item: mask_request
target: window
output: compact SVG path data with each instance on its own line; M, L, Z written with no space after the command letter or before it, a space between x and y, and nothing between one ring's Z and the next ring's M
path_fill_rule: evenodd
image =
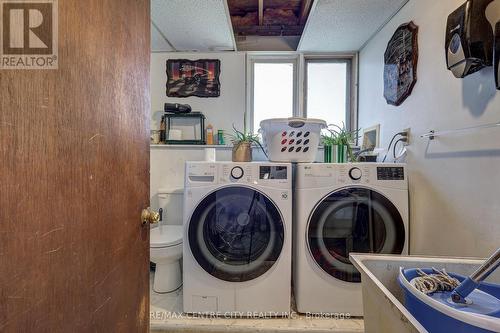
M296 101L297 97L297 58L284 59L262 58L255 58L250 61L250 75L252 79L250 83L250 106L252 111L250 114L252 128L255 133L260 127L260 122L265 119L274 118L286 118L294 116L297 112L297 105Z
M248 87L248 101L247 105L250 130L256 132L260 127L260 122L265 119L274 118L286 118L295 116L322 119L328 123L340 126L344 123L349 130L356 127L356 100L352 94L356 92L352 87L355 70L356 55L340 57L332 56L306 55L294 53L280 55L259 55L253 54L248 57L247 67Z
M350 71L351 65L349 60L306 60L306 74L305 105L307 117L323 119L329 124L335 124L341 127L343 123L349 128L351 124L350 119Z

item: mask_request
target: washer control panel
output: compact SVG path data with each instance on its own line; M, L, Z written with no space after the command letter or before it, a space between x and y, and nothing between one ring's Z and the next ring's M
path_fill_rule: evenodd
M252 163L221 163L220 165L219 182L224 183L238 183L263 184L267 183L275 185L278 183L291 183L291 166L286 164Z
M264 180L284 180L288 179L288 167L286 166L273 166L268 165L264 166L260 166L259 169L259 179Z
M359 180L361 179L363 174L360 168L356 167L354 167L349 170L349 177L353 180Z
M377 167L377 179L380 180L403 180L405 179L404 168L402 167Z
M251 165L246 165L242 164L240 165L226 164L222 164L221 169L222 173L220 179L221 182L248 182L248 183L252 182L255 178L253 174Z
M185 187L195 187L219 185L230 184L238 184L252 186L260 185L275 189L279 189L290 190L292 182L292 165L288 163L252 162L248 163L226 162L191 162L186 162ZM286 192L287 197L290 192Z
M242 167L238 166L236 166L232 168L230 174L231 172L231 177L236 180L237 180L241 179L244 175L244 171Z

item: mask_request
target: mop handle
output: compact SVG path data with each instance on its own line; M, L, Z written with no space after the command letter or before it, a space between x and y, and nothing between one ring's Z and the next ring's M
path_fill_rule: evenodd
M488 277L500 264L500 248L498 249L497 249L495 253L480 266L470 277L475 281L479 283Z
M485 261L477 270L468 277L453 291L451 296L452 300L456 303L466 303L465 299L473 290L477 288L479 284L483 281L494 271L499 267L500 263L500 248L495 251L495 252L492 256Z

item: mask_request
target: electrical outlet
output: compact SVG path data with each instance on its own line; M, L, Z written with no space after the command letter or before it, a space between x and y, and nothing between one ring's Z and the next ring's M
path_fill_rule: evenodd
M410 144L410 138L411 132L411 128L407 128L403 130L402 133L406 133L407 142L405 144L406 146Z

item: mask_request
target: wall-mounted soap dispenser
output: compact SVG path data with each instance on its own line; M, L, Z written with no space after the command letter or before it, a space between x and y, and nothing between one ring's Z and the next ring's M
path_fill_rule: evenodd
M496 86L499 91L500 89L500 63L499 65L500 59L500 21L496 23L495 34L495 43L494 50L495 48L494 55L494 69Z
M457 78L462 78L492 64L493 46L493 33L490 22L487 20L485 12L488 5L495 0L468 0L448 17L446 35L446 52L447 66Z

